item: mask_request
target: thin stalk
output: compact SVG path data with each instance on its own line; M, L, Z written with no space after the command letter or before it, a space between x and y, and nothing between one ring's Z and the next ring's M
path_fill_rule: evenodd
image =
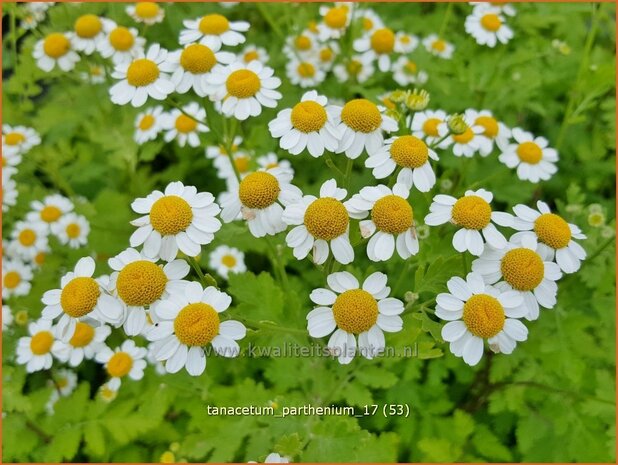
M595 252L591 254L588 260L591 261L598 257L608 246L615 242L615 237L611 237L598 248Z
M222 116L224 136L223 144L226 150L226 154L228 157L237 180L240 184L241 180L241 176L233 156L233 142L235 137L236 127L236 120L234 119L231 120L233 124L229 128L228 126L226 117Z
M438 33L438 39L442 39L443 35L445 31L451 15L452 13L454 3L449 1L446 11L444 15L443 20Z
M244 325L252 329L259 330L261 329L266 330L280 332L295 334L304 335L306 336L308 334L305 329L301 329L285 327L269 322L263 321L256 321L244 319L239 319Z
M195 258L187 256L187 261L192 267L195 271L199 278L202 285L206 287L213 286L217 288L219 287L215 279L209 274L204 274L199 264Z

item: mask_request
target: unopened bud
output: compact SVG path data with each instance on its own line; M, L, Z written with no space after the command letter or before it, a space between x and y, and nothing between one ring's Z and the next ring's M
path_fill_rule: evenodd
M422 89L418 90L414 88L414 91L408 94L405 103L408 108L413 111L421 111L427 108L430 100L430 96L428 92Z
M469 127L465 120L464 116L461 114L454 114L449 117L447 121L447 125L452 134L459 135L465 133Z

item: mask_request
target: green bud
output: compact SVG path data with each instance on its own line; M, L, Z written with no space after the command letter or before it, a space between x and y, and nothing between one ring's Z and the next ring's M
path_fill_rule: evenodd
M447 125L449 129L452 133L456 135L463 134L469 127L465 120L464 116L461 114L454 114L450 115L447 121Z

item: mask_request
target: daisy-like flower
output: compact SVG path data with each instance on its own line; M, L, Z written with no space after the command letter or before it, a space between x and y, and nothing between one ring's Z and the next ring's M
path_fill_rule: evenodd
M318 26L318 33L321 41L325 41L329 39L340 39L345 32L351 20L353 4L346 2L337 2L333 7L325 6L321 6L319 12L322 17L322 22Z
M450 222L457 226L461 227L453 237L453 246L459 253L467 251L476 256L480 256L485 249L485 242L495 249L504 249L507 244L506 239L493 223L507 227L512 227L513 221L513 216L505 212L493 211L489 203L493 200L493 194L483 189L475 191L471 190L466 191L464 196L458 199L451 196L440 194L435 196L430 207L430 212L425 218L425 224L435 226Z
M99 42L104 39L105 33L102 20L97 15L91 14L84 14L76 19L74 26L73 47L77 50L82 52L87 55L91 55L97 48Z
M179 250L189 256L194 257L201 253L201 246L210 243L214 238L214 233L221 228L221 223L215 216L221 211L212 194L208 192L198 193L194 186L184 186L182 182L172 182L166 187L164 192L156 190L144 198L138 198L130 205L135 212L144 216L130 222L139 228L130 237L130 246L135 247L143 244L143 254L150 259L160 259L170 262L176 258Z
M69 71L73 69L80 58L74 49L74 37L72 33L61 33L58 32L49 34L43 39L39 40L35 45L33 51L33 55L39 68L46 72L51 72L56 65L63 71Z
M180 32L179 43L182 45L198 42L213 49L219 49L222 45L235 46L245 42L245 36L241 33L248 31L250 26L248 22L244 21L239 21L231 22L224 16L220 14L209 14L194 20L186 20L182 22L185 28Z
M267 154L259 157L256 160L259 167L259 171L266 171L273 168L279 168L283 171L287 172L293 175L294 171L289 161L284 159L280 160L275 153L271 152Z
M285 41L285 44L283 48L283 53L290 59L306 59L314 56L318 47L318 38L310 31L307 30L296 36L288 36Z
M208 146L206 149L205 154L208 159L212 159L215 166L219 163L227 161L229 164L229 159L227 149L222 145L217 145L215 146ZM233 155L239 152L244 153L240 148L243 140L241 136L235 136L232 144L231 151Z
M224 222L230 222L236 219L241 214L243 219L247 221L250 232L256 237L262 237L268 235L274 235L286 229L286 223L282 220L283 208L299 200L303 193L295 186L291 184L292 174L279 168L273 168L265 171L257 171L249 174L241 180L239 184L230 187L230 193L221 202L222 208L221 217Z
M30 373L51 368L53 361L51 349L55 340L55 331L50 320L41 319L28 325L28 330L29 336L22 337L18 340L16 352L17 358L17 363L21 365L26 365L26 371Z
M174 85L169 79L169 75L163 72L163 68L167 69L165 64L168 52L157 44L152 44L145 55L139 53L137 58L128 63L118 64L112 74L113 78L121 80L109 89L112 102L119 105L124 105L130 102L132 106L137 107L144 105L149 97L158 100L163 100L176 89Z
M135 120L134 127L135 127L134 140L140 145L152 140L156 139L159 133L162 129L162 120L164 115L162 106L155 106L144 111L138 114Z
M22 296L28 294L31 288L32 272L31 267L16 259L3 259L2 264L2 295L4 299L14 296Z
M59 360L64 363L68 363L71 367L76 367L81 364L84 359L89 360L93 359L98 351L104 347L104 342L111 332L111 328L106 325L101 325L95 326L89 322L85 321L77 321L73 336L66 342L58 340L54 342L51 350L53 355Z
M102 284L92 277L95 270L95 261L90 257L83 257L76 264L73 272L69 272L61 278L61 288L47 291L43 294L42 301L45 306L41 317L50 321L60 317L57 324L57 335L62 341L67 342L75 335L78 322L87 317L91 318L97 321L111 324L117 326L122 322L125 315L123 307L119 301L107 293Z
M380 71L385 72L389 70L391 66L391 55L394 53L406 53L403 46L396 39L396 35L390 28L384 27L374 31L362 38L355 40L353 45L355 51L362 53L365 58L372 61L377 60Z
M413 209L407 200L410 188L403 184L396 183L392 190L386 186L382 185L365 187L344 204L351 217L362 220L359 224L361 235L365 239L370 238L367 247L367 255L371 261L385 261L391 258L396 250L401 258L406 259L418 253L419 245L414 226ZM371 219L364 219L369 215Z
M486 156L491 153L495 145L500 148L504 148L508 145L511 135L511 130L505 125L497 120L489 110L485 110L477 111L469 108L465 113L465 119L473 126L478 127L480 126L483 130L478 138L479 152L482 156Z
M513 243L521 243L524 237L528 237L538 241L537 251L545 261L555 261L564 273L573 273L579 270L581 263L586 257L586 251L574 239L587 239L579 227L573 224L568 223L560 216L552 212L547 204L539 200L537 204L538 211L522 204L517 205L512 209L515 213L513 228L519 231L510 238Z
M471 120L470 115L467 111L464 114L464 119L466 122L466 128L462 133L458 134L451 133L449 137L449 145L452 144L452 150L454 155L458 157L473 157L475 153L479 152L482 144L486 142L486 139L482 135L485 130L482 126L471 124L473 125L468 124Z
M314 59L299 61L298 59L292 58L286 66L286 75L292 84L298 85L302 88L315 87L325 80L326 74L323 69L322 70Z
M147 354L147 349L142 347L136 347L134 340L125 340L122 345L113 351L107 346L98 351L95 357L97 362L102 363L111 379L106 384L111 390L116 391L120 388L122 379L127 376L133 380L139 380L143 378L144 373L147 363L144 359Z
M54 405L60 398L69 396L74 390L77 385L77 376L74 371L67 369L61 369L52 374L52 379L48 380L48 385L53 388L48 401L45 406L47 412L51 415L54 413Z
M27 216L27 222L40 223L46 226L48 229L62 218L62 216L72 211L74 207L73 203L67 198L59 194L54 194L45 197L42 201L35 200L31 202L32 211Z
M484 9L486 8L497 9L499 12L508 16L515 16L516 12L515 8L509 3L495 2L470 2L468 3L476 8L474 9Z
M403 326L403 322L400 316L404 309L403 302L395 298L389 297L390 289L387 285L387 275L377 271L366 278L361 288L357 279L349 272L335 272L326 277L329 289L323 288L314 289L309 298L318 306L307 315L309 335L318 339L332 333L327 346L341 364L349 364L357 352L369 360L384 352L385 344L384 332L400 332Z
M155 342L153 352L157 360L166 361L165 366L168 373L176 373L184 367L191 376L198 376L204 372L206 365L206 356L203 348L210 343L216 353L225 357L237 357L241 349L236 341L245 337L246 329L242 323L232 320L221 321L220 314L227 310L232 300L230 296L211 286L204 289L197 282L190 282L182 292L174 293L155 307L154 311L159 321L157 326L148 334L148 338Z
M381 18L377 14L374 10L370 9L363 9L356 10L355 16L360 21L362 30L365 34L369 34L377 29L383 28L384 24Z
M118 296L127 308L126 317L122 323L125 333L131 337L143 333L147 325L146 308L151 306L161 298L167 296L169 291L183 288L187 281L181 280L189 273L189 265L183 260L175 260L163 266L156 265L153 260L142 255L134 249L129 248L109 260L110 267L116 271L109 277L106 288Z
M236 248L223 245L213 250L210 254L209 259L209 268L214 269L219 275L225 279L228 278L229 273L244 273L247 269L244 262L244 253Z
M235 61L236 57L233 53L221 51L217 48L211 48L206 45L196 43L187 45L184 49L169 53L167 60L169 68L165 70L172 72L171 81L174 83L176 92L183 94L187 92L192 88L198 96L205 97L209 92L209 86L207 80L208 75L217 63L227 65Z
M131 63L134 59L143 54L145 43L145 38L139 37L137 29L119 26L109 19L104 22L104 29L107 35L98 44L98 50L102 57L107 58L111 58L115 65L126 64Z
M533 183L537 183L541 180L547 181L551 176L557 172L558 153L556 149L548 147L548 142L546 138L542 137L534 137L531 133L526 132L519 128L514 128L511 133L516 143L508 145L502 149L503 153L499 157L500 161L510 168L517 168L517 176L522 180L527 180Z
M323 155L325 149L334 152L339 146L340 133L335 122L337 118L338 108L328 104L327 97L318 95L317 91L313 90L303 94L301 101L292 108L281 110L275 119L268 124L271 135L275 138L280 138L280 147L293 155L298 155L306 148L313 157L318 157Z
M418 69L416 62L405 56L400 56L393 66L393 79L402 86L407 86L411 84L417 84L421 85L427 82L428 76L426 72Z
M399 170L397 177L397 182L405 185L410 189L415 186L421 192L427 192L436 184L436 178L428 158L438 160L437 154L420 139L409 134L388 139L383 147L366 159L365 166L372 169L372 173L376 179L382 179L391 175L395 170Z
M46 248L48 241L48 229L46 225L39 223L33 223L22 221L18 221L14 226L11 236L13 240L14 249L15 253L22 259L26 261L32 261L38 252Z
M375 69L371 61L368 60L361 55L356 55L344 64L338 64L333 69L335 76L341 81L345 82L350 81L359 83L363 83L373 76Z
M536 320L539 315L539 306L550 309L556 305L557 286L556 281L563 277L559 267L556 263L543 260L537 249L538 244L532 237L522 237L520 246L509 242L504 249L487 248L481 256L472 262L472 271L481 274L486 283L493 284L502 281L495 286L501 289L515 290L522 296L527 312L525 318L529 320Z
M442 110L424 110L426 111L416 112L413 117L410 125L413 135L418 138L423 139L428 145L432 145L445 137L449 131L447 124L448 115ZM447 148L450 142L447 138L438 145L439 148Z
M337 127L340 136L340 143L336 153L344 153L349 159L357 159L365 148L369 156L379 150L384 141L383 132L391 132L399 129L396 121L385 114L386 109L377 105L366 99L355 99L346 103L339 112L339 107L335 107L337 113L335 123L339 123Z
M133 18L136 22L151 25L162 22L165 16L165 10L159 6L156 2L139 2L134 5L130 5L126 7L126 13Z
M200 143L199 133L209 132L209 128L202 122L206 119L206 110L194 101L183 107L183 112L179 109L172 109L170 113L162 116L162 129L166 131L163 139L168 142L176 139L179 146L183 147L187 144L191 147L198 147Z
M51 232L59 239L61 243L75 249L85 246L88 242L88 237L90 230L90 225L88 221L84 216L73 213L65 214L55 223L51 227Z
M347 264L352 262L354 258L354 252L349 239L349 213L342 201L347 195L347 190L338 187L334 178L322 183L319 199L312 195L305 195L298 201L287 206L282 217L283 221L289 225L295 226L286 236L286 244L292 248L294 256L300 260L304 258L312 251L314 264L323 264L327 259L331 250L335 259L342 264Z
M329 70L331 68L340 52L340 48L337 42L332 41L320 45L317 51L316 55L317 65L321 68L325 70Z
M498 42L505 44L513 37L513 31L506 25L504 16L501 14L500 9L491 7L486 7L482 8L475 8L471 14L465 18L465 29L476 41L480 45L486 45L493 48Z
M240 62L236 62L226 67L219 66L215 67L207 79L210 85L214 86L213 91L213 96L215 100L221 103L221 110L224 115L229 117L233 116L237 119L242 121L251 116L257 116L261 114L262 106L269 108L275 108L278 100L282 98L282 94L276 90L281 84L281 80L273 75L274 71L272 68L263 66L261 62L255 60L246 65Z
M109 403L116 399L118 392L110 387L109 383L105 383L98 389L97 395L104 403Z
M7 124L2 124L2 167L4 168L7 164L11 166L15 166L21 162L21 157L16 157L16 155L21 155L26 153L33 147L41 143L41 139L38 133L32 128L21 126L11 126Z
M3 332L9 328L12 324L14 319L11 309L8 305L2 304L2 330Z
M450 293L437 294L435 315L447 322L442 329L442 338L449 343L451 352L458 357L462 357L466 364L474 366L481 360L484 350L483 340L487 340L490 348L493 352L511 354L518 343L527 339L528 331L524 324L516 318L524 317L527 312L520 294L511 290L500 290L485 283L479 274L469 273L465 280L459 277L453 277L446 283Z
M232 186L238 187L238 180L236 176L237 171L241 180L253 172L255 166L253 158L248 152L242 151L237 151L232 155L234 166L227 155L223 158L216 159L214 164L217 169L217 176L221 179L225 179L229 189Z
M410 53L416 49L420 41L418 37L414 35L401 31L395 34L395 40L396 42L395 47L395 51L401 53L406 54Z
M96 64L88 63L88 71L80 73L80 78L86 82L92 84L100 84L105 82L105 77L106 75L105 68L100 65Z
M26 30L31 30L37 27L40 22L44 20L46 16L44 12L38 12L35 11L26 13L23 17L20 22L20 27Z
M12 179L3 179L2 186L2 211L5 212L9 210L9 208L15 205L17 199L18 193L15 181Z
M258 47L254 45L250 44L250 45L245 46L239 56L241 57L243 62L247 64L255 60L259 61L265 64L269 61L270 57L267 51L262 47Z
M441 58L446 59L451 59L455 48L453 44L448 42L443 39L439 38L437 34L431 34L422 41L427 51L432 54Z

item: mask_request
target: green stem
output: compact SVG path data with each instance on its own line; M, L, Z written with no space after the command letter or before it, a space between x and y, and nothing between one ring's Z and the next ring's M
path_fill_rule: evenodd
M352 170L353 164L353 160L349 158L348 157L344 176L343 185L344 189L348 189L349 187L350 178Z
M588 260L591 261L598 257L608 246L615 242L615 237L611 237L598 248L595 252L591 254Z
M207 126L207 121L203 121L190 114L186 112L180 104L170 99L167 100L170 104L170 105L178 109L181 113L199 123Z
M255 4L259 12L263 18L268 24L273 31L279 38L283 42L285 42L285 36L282 30L277 22L275 21L267 10L265 4L257 2Z
M344 174L336 165L334 161L330 152L326 151L325 154L325 161L327 166L331 169L336 172L337 175L341 177L341 179L343 179L345 175Z
M463 276L465 277L468 273L468 262L466 252L463 252L462 254L462 258Z
M206 287L213 286L218 288L218 284L212 275L208 274L204 274L199 264L195 258L187 256L187 261L192 267L195 271L199 278L202 285Z
M446 135L436 141L432 142L429 146L429 148L433 149L437 147L438 146L451 135L450 130Z
M241 176L233 156L233 142L236 134L236 120L232 118L231 123L232 121L231 127L228 127L227 121L228 121L226 117L222 115L223 126L224 136L223 144L226 150L226 154L228 157L237 180L240 184L241 180Z
M287 290L289 287L289 282L285 265L281 259L281 256L277 249L276 245L272 243L272 238L269 236L266 237L266 242L271 252L271 260L273 268L277 273L284 290Z
M447 8L443 18L443 20L438 33L438 39L442 39L444 33L452 12L454 3L453 2L449 2L447 6Z
M246 326L252 329L259 330L266 330L280 332L295 334L304 335L306 336L308 334L305 329L301 329L285 327L277 325L277 324L265 321L256 321L244 319L238 319Z

